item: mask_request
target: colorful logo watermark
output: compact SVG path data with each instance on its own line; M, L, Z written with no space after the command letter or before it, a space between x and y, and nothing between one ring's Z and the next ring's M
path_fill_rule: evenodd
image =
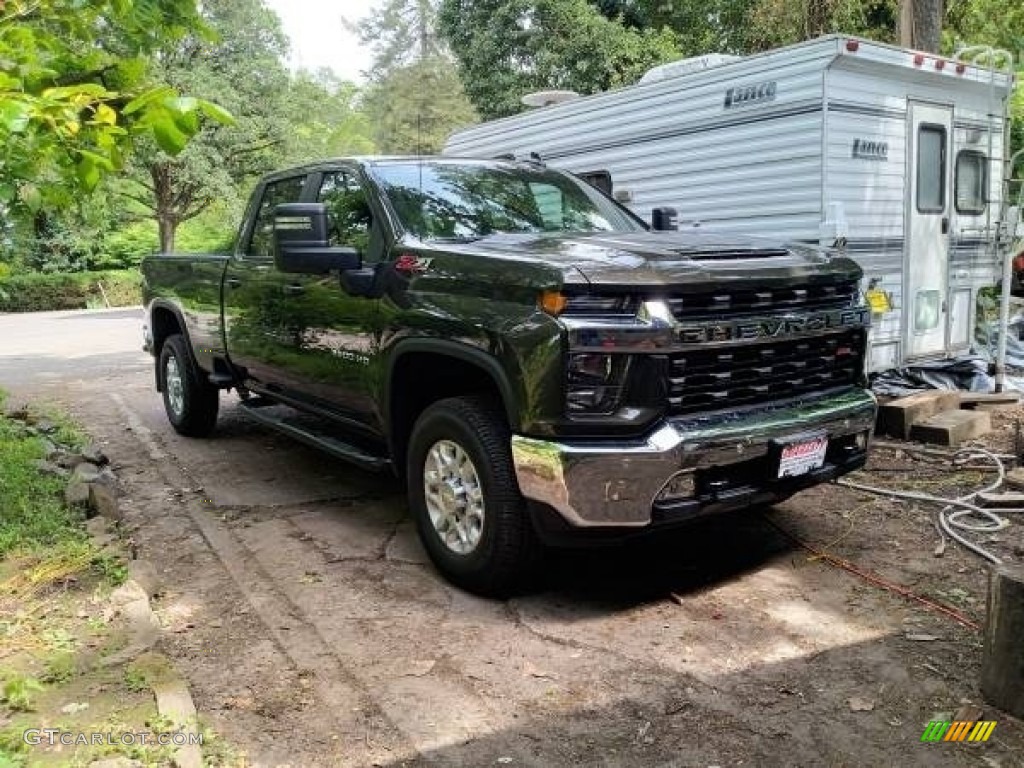
M941 741L954 742L984 742L989 739L996 726L997 721L931 721L926 727L921 737L921 742L937 742Z

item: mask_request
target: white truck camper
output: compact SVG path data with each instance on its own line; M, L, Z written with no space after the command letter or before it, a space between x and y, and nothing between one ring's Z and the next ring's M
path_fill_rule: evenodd
M681 228L692 226L844 248L865 270L864 290L875 312L869 367L879 371L966 353L972 345L978 290L999 283L1003 272L1006 208L1008 106L1014 83L1011 57L986 49L951 58L913 51L846 36L828 36L754 56L705 56L655 68L636 85L555 104L465 129L450 137L444 152L463 157L539 154L545 163L580 174L647 219L655 208L675 208Z

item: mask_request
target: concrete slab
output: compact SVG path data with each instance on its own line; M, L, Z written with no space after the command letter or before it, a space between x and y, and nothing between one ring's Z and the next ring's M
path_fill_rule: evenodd
M910 438L915 441L953 447L958 446L967 440L981 436L991 431L991 418L988 412L980 411L952 410L936 414L923 421L913 424L910 431Z

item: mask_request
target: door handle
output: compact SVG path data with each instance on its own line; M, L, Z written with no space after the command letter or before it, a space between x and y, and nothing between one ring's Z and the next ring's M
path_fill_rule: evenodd
M941 234L949 234L949 217L943 216L941 223Z
M283 286L284 295L293 296L304 294L306 290L304 286L296 284L287 284Z
M240 279L234 278L227 278L226 283L227 287L231 289L236 289L240 287L242 283Z

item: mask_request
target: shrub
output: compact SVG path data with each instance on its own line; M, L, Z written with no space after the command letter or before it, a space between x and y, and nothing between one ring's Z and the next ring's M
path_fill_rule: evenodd
M63 273L30 273L16 274L0 279L0 312L21 312L82 309L99 306L132 306L141 303L141 274L135 270Z

